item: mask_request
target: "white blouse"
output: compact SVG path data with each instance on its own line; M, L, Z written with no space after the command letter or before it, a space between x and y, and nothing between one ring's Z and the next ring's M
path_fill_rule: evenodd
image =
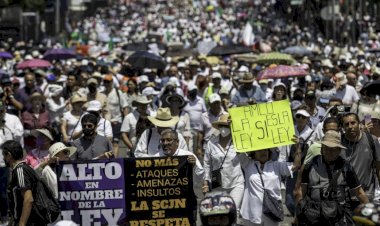
M260 177L260 175L257 170L257 166L261 170L259 162L251 159L245 154L240 154L237 158L240 162L243 169L245 173L245 185L244 194L241 207L240 212L243 218L255 224L262 224L262 210L264 190ZM263 179L265 188L269 190L270 195L278 200L281 200L281 188L280 184L282 176L287 176L292 175L291 166L292 168L292 163L284 162L272 161L270 160L265 163L262 174Z

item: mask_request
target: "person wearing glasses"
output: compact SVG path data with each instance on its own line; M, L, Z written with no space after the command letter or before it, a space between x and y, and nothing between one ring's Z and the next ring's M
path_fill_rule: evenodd
M38 168L36 169L35 170L40 177L48 186L52 191L54 195L55 198L58 199L58 192L57 175L55 169L56 164L60 161L63 161L70 160L70 157L75 153L77 149L74 147L68 147L64 144L61 142L57 142L50 147L48 151L49 151L49 157L39 164Z
M112 144L110 140L103 136L99 135L96 131L98 122L98 118L93 114L87 114L82 117L81 121L81 125L83 134L83 136L73 141L73 146L77 148L77 152L73 155L72 155L71 159L87 160L103 158L110 158L114 156Z

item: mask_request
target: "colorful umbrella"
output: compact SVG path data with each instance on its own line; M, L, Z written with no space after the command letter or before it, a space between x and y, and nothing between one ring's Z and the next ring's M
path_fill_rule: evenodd
M265 69L258 74L258 78L259 80L264 79L275 79L279 78L296 77L302 77L307 75L309 73L300 67L283 65L279 65L277 66Z
M291 55L276 52L272 52L270 53L264 53L259 55L256 60L256 63L261 64L292 64L296 62L292 57Z
M27 60L22 62L18 64L16 68L18 69L35 68L44 68L52 66L53 65L49 62L45 60L35 59L30 59L32 60Z
M13 57L11 53L7 52L0 52L0 58L3 59L12 59Z
M67 59L76 58L76 54L74 50L70 49L58 48L56 49L51 49L47 50L44 54L43 59L51 61L54 60L62 60Z
M138 68L152 68L163 69L167 66L163 58L152 53L145 51L138 51L128 57L127 62L131 64L133 67Z

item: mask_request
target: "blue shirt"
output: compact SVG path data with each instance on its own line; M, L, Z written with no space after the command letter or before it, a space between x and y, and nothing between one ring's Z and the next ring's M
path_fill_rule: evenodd
M248 103L250 99L255 99L257 103L260 103L267 102L266 96L264 92L262 91L260 87L254 86L253 86L252 90L248 90L243 87L240 87L237 92L235 96L231 99L233 100L231 101L233 105L244 104Z

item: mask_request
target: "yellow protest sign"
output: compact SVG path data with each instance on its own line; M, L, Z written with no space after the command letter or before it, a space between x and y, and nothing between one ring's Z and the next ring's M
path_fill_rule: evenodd
M245 152L259 150L291 144L294 144L291 140L295 133L291 109L290 108L290 104L288 100L284 100L280 101L276 101L272 102L239 107L229 109L229 113L232 121L231 128L234 145L238 152Z

